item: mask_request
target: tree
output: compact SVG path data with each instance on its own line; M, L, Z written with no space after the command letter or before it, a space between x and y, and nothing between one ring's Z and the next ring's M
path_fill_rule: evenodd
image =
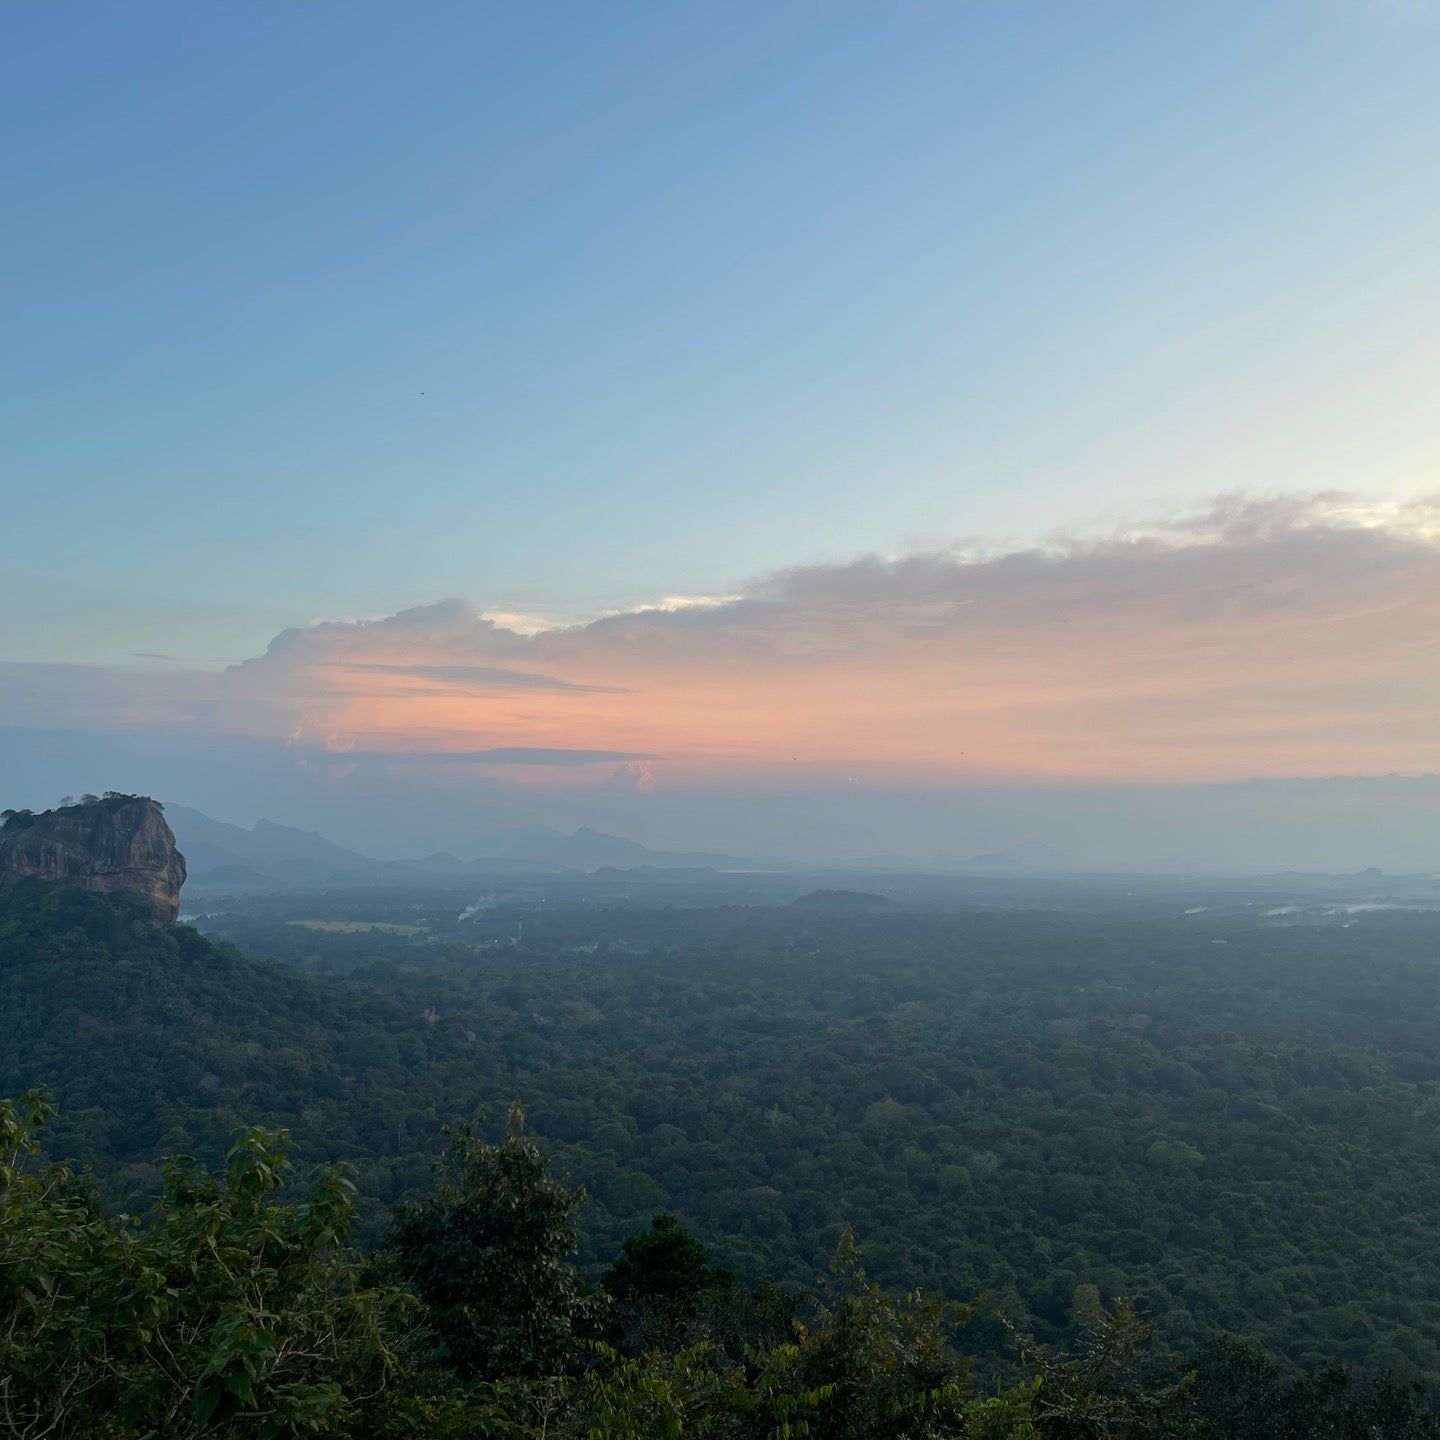
M1194 1386L1196 1407L1211 1434L1231 1440L1306 1440L1318 1436L1364 1437L1383 1436L1388 1440L1436 1440L1440 1435L1440 1421L1417 1387L1397 1385L1380 1377L1359 1381L1339 1366L1329 1365L1312 1374L1286 1373L1275 1360L1252 1344L1228 1338L1215 1342L1198 1367Z
M43 1097L31 1093L17 1106L0 1100L0 1436L87 1440L159 1434L175 1440L201 1435L287 1440L301 1436L356 1439L388 1433L399 1347L415 1320L413 1302L396 1289L372 1285L348 1240L353 1217L350 1185L336 1169L321 1172L307 1201L283 1205L274 1197L288 1173L283 1136L249 1130L235 1143L223 1172L214 1176L182 1158L167 1166L165 1190L148 1227L102 1214L93 1190L62 1166L41 1162L34 1132L52 1113Z
M807 1324L797 1325L794 1343L776 1348L754 1388L770 1414L777 1433L806 1434L831 1440L947 1440L976 1435L1024 1437L1034 1434L1024 1424L1024 1396L1000 1395L993 1406L976 1398L971 1381L971 1363L952 1349L953 1332L971 1312L916 1293L899 1298L886 1295L864 1272L853 1236L847 1229L836 1251L816 1314Z
M797 1297L764 1278L753 1289L736 1283L730 1271L712 1264L704 1247L673 1215L656 1215L647 1229L623 1241L620 1254L601 1278L601 1285L611 1299L606 1334L624 1355L682 1352L700 1343L710 1346L718 1357L737 1364L789 1340L798 1308Z
M599 1311L594 1298L587 1294L571 1258L576 1246L575 1214L585 1192L568 1189L551 1176L547 1159L525 1131L519 1106L511 1106L501 1142L487 1143L480 1133L481 1118L449 1131L436 1194L422 1202L399 1209L388 1241L407 1280L426 1304L450 1365L470 1380L553 1374L573 1368Z
M707 1289L729 1286L733 1280L728 1271L711 1266L704 1248L673 1215L656 1215L647 1229L623 1242L620 1255L603 1275L600 1283L609 1294L621 1302L684 1301Z

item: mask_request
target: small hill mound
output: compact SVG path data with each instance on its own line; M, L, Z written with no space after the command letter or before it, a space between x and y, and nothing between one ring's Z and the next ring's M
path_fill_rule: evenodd
M799 897L790 903L790 908L837 914L849 914L879 912L900 909L898 902L877 893L842 889L817 889Z

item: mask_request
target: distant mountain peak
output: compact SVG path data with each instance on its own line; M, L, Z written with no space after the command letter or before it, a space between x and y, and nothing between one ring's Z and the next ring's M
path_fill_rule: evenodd
M247 874L276 883L289 883L305 872L307 879L322 878L335 871L365 871L375 863L367 857L336 844L322 834L262 818L251 828L220 821L186 806L172 805L168 812L181 845L190 856L195 883L206 885Z
M541 861L579 869L654 867L725 867L741 864L734 857L706 852L678 852L656 851L636 841L581 825L571 834L534 834L517 837L502 853L505 858Z

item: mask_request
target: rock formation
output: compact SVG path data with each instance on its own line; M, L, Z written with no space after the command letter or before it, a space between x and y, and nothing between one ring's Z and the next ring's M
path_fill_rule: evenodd
M179 913L179 894L186 877L186 865L158 803L140 796L111 795L101 800L66 806L33 815L24 811L7 811L0 835L0 888L26 878L106 892L125 891L143 896L173 921Z

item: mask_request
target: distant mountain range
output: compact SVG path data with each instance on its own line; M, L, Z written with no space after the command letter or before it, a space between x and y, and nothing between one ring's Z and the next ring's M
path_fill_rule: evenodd
M634 840L585 827L568 834L541 826L510 830L487 840L494 853L466 860L444 851L413 859L381 861L342 846L319 833L262 819L249 829L214 819L189 807L172 803L164 810L188 865L191 890L246 892L342 887L360 884L422 882L466 883L490 877L542 876L595 871L804 869L856 873L897 872L1000 876L1052 872L1066 867L1064 858L1038 839L964 859L887 854L809 866L768 865L722 852L654 850Z
M187 862L191 889L245 891L324 887L416 879L477 880L489 875L517 876L614 869L748 868L752 862L719 853L657 851L625 838L582 827L570 835L538 828L510 832L497 840L497 854L466 861L444 851L412 860L380 861L334 843L321 834L263 819L250 829L214 819L192 808L172 803L165 811Z
M169 803L164 810L187 864L190 888L270 889L332 884L345 877L358 878L373 870L378 862L338 845L317 832L307 831L262 819L251 829L219 821L191 808Z

